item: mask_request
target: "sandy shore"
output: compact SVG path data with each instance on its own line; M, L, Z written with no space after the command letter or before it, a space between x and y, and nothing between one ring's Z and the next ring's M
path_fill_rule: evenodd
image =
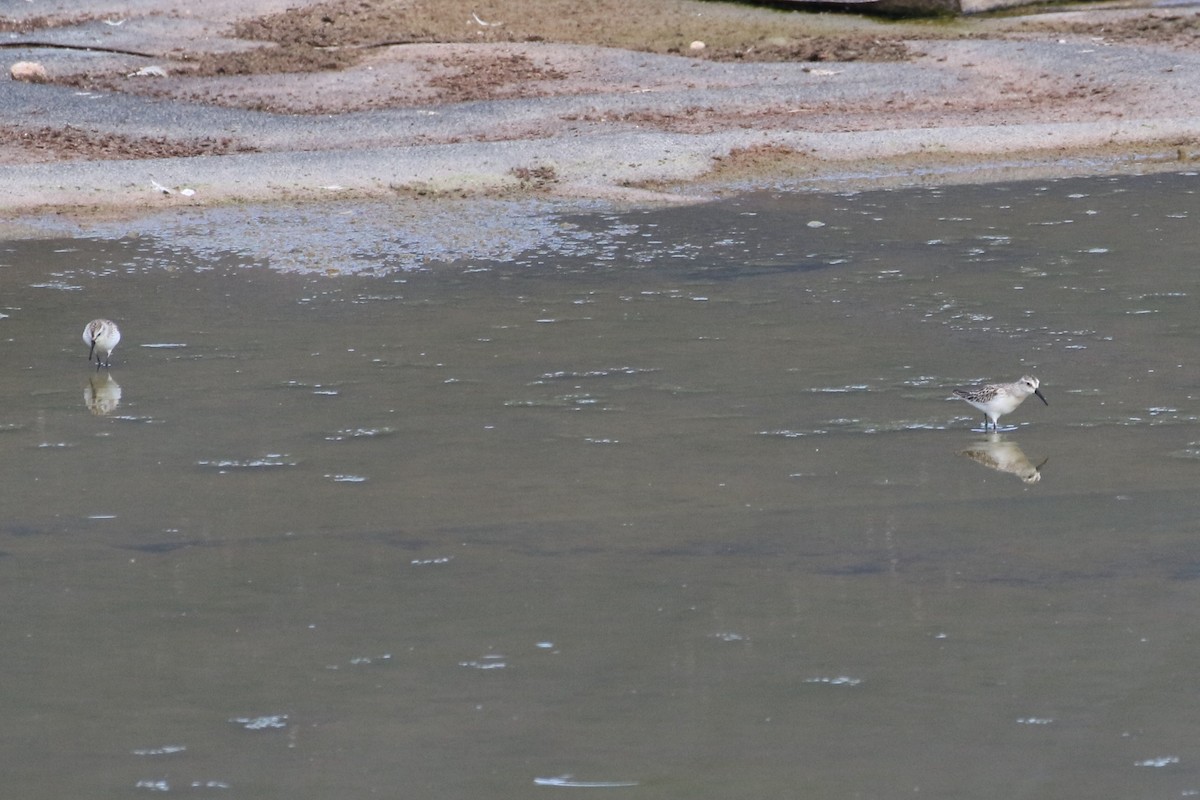
M697 37L745 23L791 26L754 44L669 47L653 41L643 50L494 32L502 25L473 12L481 41L359 42L351 57L315 71L278 63L287 46L243 38L247 19L261 26L295 24L278 0L217 1L194 13L186 0L97 2L87 15L68 14L73 4L44 0L21 5L22 17L4 16L6 66L26 60L43 66L47 82L0 80L0 107L6 108L0 147L0 207L9 217L50 212L106 215L172 206L396 196L539 196L641 203L693 201L757 185L819 188L1188 168L1200 155L1200 9L1097 6L1048 13L927 23L884 23L838 14L788 14L762 9L699 2L696 8L724 15L718 28L697 28ZM316 53L350 52L348 46L322 47ZM503 3L487 12L503 18Z

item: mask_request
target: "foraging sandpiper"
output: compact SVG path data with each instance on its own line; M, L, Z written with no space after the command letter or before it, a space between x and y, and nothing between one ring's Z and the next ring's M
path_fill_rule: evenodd
M989 418L994 430L998 428L998 420L1001 416L1011 413L1031 394L1035 394L1048 406L1048 402L1039 389L1040 383L1038 379L1030 376L1024 376L1015 382L988 384L977 387L953 390L954 395L985 413L984 429L986 433Z
M107 319L97 319L90 322L84 329L82 337L84 344L89 346L89 362L95 354L98 370L101 366L108 368L111 364L111 354L119 342L121 337L120 330L115 323Z

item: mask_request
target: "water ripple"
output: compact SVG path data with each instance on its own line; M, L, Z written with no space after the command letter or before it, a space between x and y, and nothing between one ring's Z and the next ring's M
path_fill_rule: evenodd
M249 470L270 469L296 466L298 462L289 460L289 456L285 454L269 454L259 458L243 459L226 459L200 460L195 463L202 467L216 469L220 471L239 470Z

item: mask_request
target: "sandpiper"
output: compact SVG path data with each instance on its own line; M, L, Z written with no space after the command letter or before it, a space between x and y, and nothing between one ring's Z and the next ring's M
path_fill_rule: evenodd
M95 354L98 370L101 366L108 368L111 364L111 354L119 342L121 337L120 330L115 323L107 319L97 319L90 322L84 329L82 337L84 344L89 346L89 362Z
M1030 376L1024 376L1015 382L988 384L978 387L952 390L955 396L964 400L985 414L984 429L986 433L989 418L994 430L998 429L997 421L1000 417L1012 412L1031 394L1035 394L1048 406L1048 402L1039 389L1040 383L1038 379Z

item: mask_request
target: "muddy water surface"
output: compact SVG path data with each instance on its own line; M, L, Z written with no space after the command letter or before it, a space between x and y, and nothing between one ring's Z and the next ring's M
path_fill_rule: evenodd
M1200 380L1196 369L1200 177L1185 175L829 195L759 194L704 207L625 213L506 207L433 234L394 209L220 210L0 245L0 352L5 374L0 422L0 659L5 786L23 798L144 796L523 798L592 788L627 797L1177 797L1200 791L1196 696L1200 614ZM952 386L1036 374L1051 405L1029 400L986 437L975 410L948 397ZM113 317L125 332L109 373L91 369L79 333L91 317Z

